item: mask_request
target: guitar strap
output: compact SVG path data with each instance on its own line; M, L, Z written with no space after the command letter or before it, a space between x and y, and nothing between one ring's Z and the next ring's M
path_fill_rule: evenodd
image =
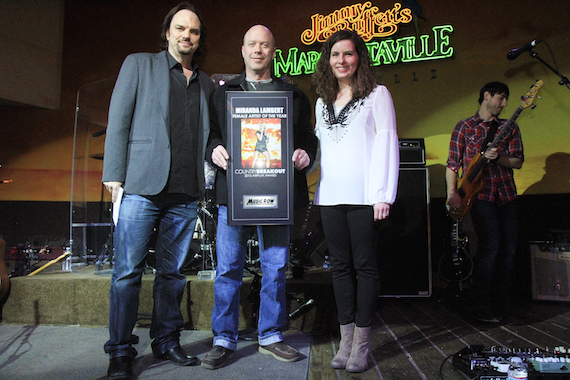
M481 147L480 152L483 153L486 151L488 144L492 142L497 131L499 126L499 122L495 119L494 119L489 123L491 124L490 129L486 137L486 138Z

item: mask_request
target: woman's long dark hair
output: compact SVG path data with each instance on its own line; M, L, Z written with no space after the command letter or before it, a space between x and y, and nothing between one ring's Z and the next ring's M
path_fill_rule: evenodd
M321 55L317 63L316 70L312 80L318 94L326 104L335 100L340 88L337 80L333 73L329 63L332 47L338 42L342 40L348 40L352 41L359 59L359 65L352 79L352 90L354 98L363 98L369 95L375 88L378 82L371 68L371 61L369 53L363 40L358 34L350 30L342 30L336 32L329 37L322 47Z

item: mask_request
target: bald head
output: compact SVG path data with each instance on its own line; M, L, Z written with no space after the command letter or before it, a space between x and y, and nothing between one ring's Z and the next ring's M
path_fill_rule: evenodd
M271 78L271 66L275 53L275 41L273 35L269 29L262 25L255 25L248 30L244 36L242 48L242 54L245 66L247 78L258 81Z
M252 38L252 35L255 36L262 34L264 34L270 38L272 47L275 48L275 41L274 37L272 33L266 26L259 24L251 27L245 34L243 40L243 45L245 45L247 40Z

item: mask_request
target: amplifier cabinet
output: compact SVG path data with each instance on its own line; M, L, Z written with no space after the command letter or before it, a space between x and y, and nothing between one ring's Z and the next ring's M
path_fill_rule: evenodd
M536 300L561 301L570 301L570 251L557 252L545 251L537 244L530 244L531 262L532 284L532 298Z
M399 144L400 166L403 167L423 167L426 163L424 138L418 138L416 139L400 139Z
M380 276L380 297L429 297L431 293L431 260L430 237L429 208L429 181L427 168L409 168L400 167L397 198L391 209L388 219L379 223L378 260Z

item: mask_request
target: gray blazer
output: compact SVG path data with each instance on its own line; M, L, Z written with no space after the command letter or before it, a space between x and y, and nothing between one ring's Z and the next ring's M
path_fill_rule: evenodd
M170 126L170 112L169 107L170 85L169 69L166 50L159 53L137 53L129 55L123 63L112 94L109 111L105 142L104 161L102 181L121 181L126 193L142 195L155 195L161 192L166 185L170 171L171 149L169 136ZM204 194L204 166L205 150L210 127L208 108L208 101L214 85L207 75L199 70L200 93L200 122L197 157L198 169L198 181L201 193Z

